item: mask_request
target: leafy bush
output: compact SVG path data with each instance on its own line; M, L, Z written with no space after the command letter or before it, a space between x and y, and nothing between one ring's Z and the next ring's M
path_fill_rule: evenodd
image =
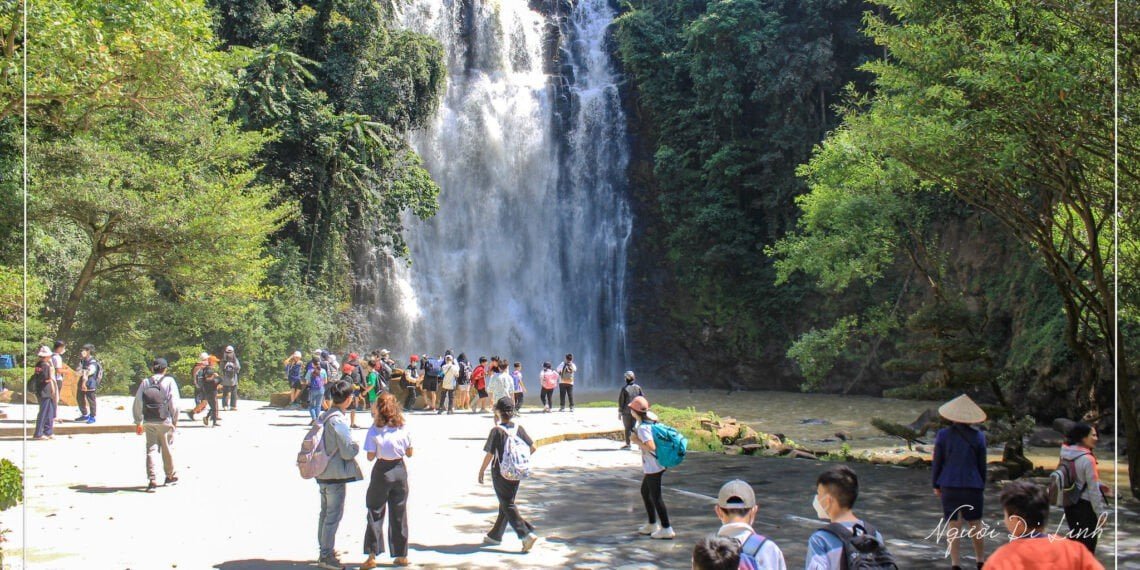
M24 487L23 478L23 474L19 468L9 460L5 458L0 460L0 511L6 510L14 506L23 500Z

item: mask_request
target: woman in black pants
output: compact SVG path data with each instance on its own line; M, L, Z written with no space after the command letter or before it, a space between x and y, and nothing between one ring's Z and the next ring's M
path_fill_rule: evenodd
M1076 485L1082 490L1079 501L1073 505L1064 507L1064 514L1070 530L1068 537L1084 544L1090 552L1094 554L1100 533L1104 530L1102 520L1107 518L1107 497L1111 496L1111 488L1100 482L1097 463L1094 451L1099 438L1096 429L1088 424L1081 422L1073 425L1066 435L1066 444L1062 448L1060 455L1062 462L1071 462L1076 475Z
M644 474L641 487L641 493L647 514L648 523L639 527L638 532L656 539L674 539L675 533L671 526L662 493L662 479L665 469L658 462L655 455L656 447L652 434L652 425L658 421L656 414L649 410L650 404L644 396L636 396L628 406L638 422L633 440L641 450Z
M403 458L414 455L411 440L395 397L389 393L382 393L377 403L374 424L366 435L364 446L369 461L376 459L366 497L366 505L368 510L364 549L369 558L359 567L363 570L377 567L375 557L384 550L383 522L386 511L388 518L388 541L395 566L407 566L408 536L408 524L406 514L408 491L407 473Z
M522 553L529 552L538 538L530 524L523 519L515 503L520 481L506 479L500 471L500 459L505 452L507 439L516 434L529 447L532 455L536 450L531 439L521 426L517 426L511 421L515 412L513 399L504 396L493 405L500 423L492 429L484 446L485 455L478 476L478 483L484 484L484 474L489 464L492 468L492 482L499 504L498 515L491 529L484 537L484 544L500 545L507 523L513 528L522 543Z

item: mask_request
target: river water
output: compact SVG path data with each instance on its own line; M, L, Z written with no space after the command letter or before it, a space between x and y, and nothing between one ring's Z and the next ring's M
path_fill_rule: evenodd
M909 424L928 408L937 408L942 402L904 400L870 397L770 391L739 391L733 392L701 390L660 390L643 386L652 404L681 408L693 407L699 411L713 411L721 417L732 417L762 432L780 433L808 448L838 448L842 443L835 436L835 432L846 432L855 439L849 442L852 449L862 449L895 446L903 443L899 439L884 435L871 425L871 418L877 417L896 423ZM582 401L616 400L619 390L615 387L611 394L593 390L583 396Z

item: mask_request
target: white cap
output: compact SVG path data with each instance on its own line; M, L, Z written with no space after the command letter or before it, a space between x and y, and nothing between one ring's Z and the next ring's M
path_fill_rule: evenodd
M225 348L225 352L234 352L234 350L233 346L228 346Z
M200 361L201 360L205 360L208 359L210 355L206 352L202 352L199 356Z

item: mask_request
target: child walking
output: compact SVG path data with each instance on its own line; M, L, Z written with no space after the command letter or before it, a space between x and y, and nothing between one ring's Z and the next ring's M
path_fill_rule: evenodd
M512 420L515 412L513 402L508 396L497 401L494 406L499 423L490 432L484 447L485 454L478 475L478 482L483 485L485 472L491 464L492 482L499 504L498 515L491 529L484 537L484 544L500 545L507 523L513 528L522 543L522 553L529 552L538 539L532 526L522 518L515 501L520 481L505 479L500 470L500 461L505 452L508 438L516 436L529 446L531 454L535 452L533 441L522 426L517 426Z

